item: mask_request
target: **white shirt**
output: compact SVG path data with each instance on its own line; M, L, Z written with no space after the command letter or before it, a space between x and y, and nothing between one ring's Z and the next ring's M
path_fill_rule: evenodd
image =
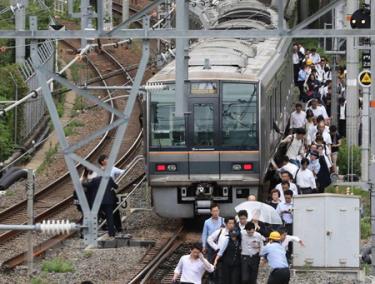
M265 239L260 233L256 232L254 232L253 237L249 235L246 230L242 230L241 233L241 255L253 256L254 255L260 252L263 247L263 241L265 241Z
M113 167L111 171L111 177L115 180L120 176L125 173L125 170L120 169L116 167Z
M307 134L306 136L307 144L310 145L312 144L314 137L315 131L316 133L316 128L313 122L307 122L306 125L306 130Z
M291 241L295 242L299 242L302 240L299 237L291 235L287 235L285 239L282 243L281 245L283 246L286 251L288 250L288 246Z
M185 255L180 258L180 259L174 272L179 274L180 276L181 274L181 282L188 282L196 284L201 284L201 280L203 276L206 271L211 272L215 271L214 270L214 266L207 261L207 263L204 262L200 259L194 259L189 255Z
M317 108L315 109L311 107L310 108L312 111L314 115L314 117L318 117L318 116L322 115L324 119L328 119L328 115L324 106L317 106Z
M312 52L309 56L312 60L314 65L319 63L321 60L320 56L319 54L315 52L315 54L312 54Z
M282 142L286 143L291 141L291 142L287 150L286 155L290 159L297 160L302 152L303 154L303 140L298 140L296 136L298 135L296 134L292 134L294 135L290 135L282 141Z
M298 52L293 52L292 58L293 62L293 64L299 64L300 62Z
M292 224L293 222L293 213L292 211L293 207L293 203L290 203L283 202L279 203L276 209L277 212L280 216L283 221L287 224Z
M346 107L346 103L345 101L344 105L341 105L340 103L339 118L340 120L344 120L346 119L345 112Z
M281 183L280 183L276 185L275 189L277 189L278 190L280 194L280 198L279 198L281 202L285 202L284 191L283 191ZM295 183L290 182L290 186L289 189L293 191L293 196L299 195L298 194L298 189Z
M308 188L315 189L316 187L315 177L314 176L312 171L308 169L304 170L302 168L297 172L296 177L296 181L297 185L301 188Z
M295 175L298 169L299 168L295 165L289 162L287 164L282 167L281 166L281 171L288 171L292 176L294 180L295 176Z
M293 111L291 115L291 119L290 128L302 128L305 126L306 122L306 114L304 111L300 111L299 114L297 111Z
M225 228L220 228L214 232L207 238L207 242L214 251L216 251L218 250L225 245L225 241L228 237L229 233L227 229ZM217 243L214 242L218 239Z

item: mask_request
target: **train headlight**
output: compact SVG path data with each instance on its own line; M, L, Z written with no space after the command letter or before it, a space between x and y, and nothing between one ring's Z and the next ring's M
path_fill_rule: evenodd
M167 166L167 170L170 171L172 171L173 172L177 170L177 166L174 164L170 164Z
M241 164L233 164L232 166L232 170L237 171L243 170L242 169L242 168Z

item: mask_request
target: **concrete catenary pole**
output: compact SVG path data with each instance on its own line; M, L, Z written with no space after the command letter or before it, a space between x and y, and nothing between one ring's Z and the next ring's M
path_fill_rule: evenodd
M358 49L355 49L354 44L355 43L354 38L349 36L346 43L347 55L347 87L346 91L347 109L346 125L347 141L348 146L358 145L358 132L359 126L358 115L359 111L358 106L358 87L357 83L358 69ZM346 23L348 29L351 29L350 24L349 18L358 8L358 0L347 0L346 4L347 8L346 13L348 17Z
M15 29L18 31L24 31L25 29L26 15L26 9L28 5L28 0L25 0L21 2L20 0L12 0L12 5L14 6L18 4L23 4L23 8L17 9L16 8L15 15ZM16 63L20 64L24 62L25 58L25 39L23 38L16 38L15 41L16 48L15 49L15 55Z
M375 214L375 109L371 108L370 112L371 126L370 140L371 154L369 174L371 194L371 223L372 233L371 237L372 253L372 275L375 275ZM375 37L371 37L371 65L372 79L375 74ZM370 92L371 90L371 101L374 102L375 100L375 85L372 81ZM375 11L375 0L371 0L371 9L372 15ZM375 29L375 18L373 15L371 18L371 29Z
M182 38L176 38L176 58L175 62L176 66L176 88L175 86L176 94L176 117L184 117L185 113L187 113L187 102L186 97L187 97L185 84L188 77L188 39ZM176 2L176 29L180 31L184 31L189 29L189 12L188 1L184 0L180 0Z
M129 0L123 0L122 3L122 21L125 22L129 17ZM128 28L128 25L127 25L125 26L124 27L124 28Z

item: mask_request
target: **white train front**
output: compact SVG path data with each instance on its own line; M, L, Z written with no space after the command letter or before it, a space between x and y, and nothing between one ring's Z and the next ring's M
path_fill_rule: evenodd
M207 39L198 41L190 46L189 53L188 90L186 94L190 113L183 118L176 118L174 114L175 108L175 62L170 63L148 81L151 83L160 83L166 86L161 90L149 90L147 97L146 117L148 181L151 188L154 208L158 214L165 217L184 218L192 218L196 215L208 213L210 202L220 203L222 215L234 215L234 206L246 200L249 194L262 195L263 178L280 137L273 129L274 122L281 128L285 128L292 103L291 93L293 72L289 49L291 44L289 40L273 38L260 40L248 39ZM193 7L191 11L195 17L200 19L202 26L208 26L212 29L269 29L277 26L277 12L258 1L220 1L218 5L206 8Z

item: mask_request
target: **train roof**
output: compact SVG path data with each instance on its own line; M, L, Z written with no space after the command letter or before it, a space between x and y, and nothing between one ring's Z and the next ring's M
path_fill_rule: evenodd
M266 66L273 60L283 61L284 57L280 52L280 46L286 42L278 38L258 39L219 39L211 38L200 40L191 45L189 49L189 80L220 80L257 81L261 80ZM202 26L208 26L212 29L274 29L277 22L277 12L256 0L227 0L225 1L220 1L218 5L209 8L193 7L191 12L201 19ZM173 61L160 70L155 76L150 79L150 82L163 82L175 80L175 62ZM206 19L210 19L207 23Z

